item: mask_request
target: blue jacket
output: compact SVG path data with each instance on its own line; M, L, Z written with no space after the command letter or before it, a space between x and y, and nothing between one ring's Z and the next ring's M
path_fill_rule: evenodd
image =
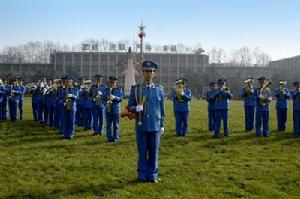
M26 92L26 87L23 85L18 86L20 87L20 100L23 100L24 96Z
M215 110L215 94L217 90L209 90L206 94L206 99L208 102L208 110Z
M121 102L123 98L123 92L121 88L113 88L111 93L114 97L113 101L112 99L111 113L117 114L121 112ZM105 100L105 105L107 109L107 105L107 104L109 100L110 90L110 88L106 88L104 92L104 96L103 96ZM107 111L109 110L105 110Z
M37 88L33 88L31 91L32 97L31 97L33 105L34 103L38 103L39 99L38 101L38 94L39 92Z
M291 92L291 96L293 100L293 111L300 111L300 92L299 90L297 91L293 91Z
M172 91L171 96L171 100L173 100L173 110L176 111L190 111L190 105L189 101L190 101L192 97L191 94L191 90L186 88L182 91L184 91L184 93L179 100L176 94L176 90Z
M94 107L99 107L104 108L105 106L105 100L103 96L104 91L106 87L103 85L94 85L90 88L89 92L89 96L92 98ZM97 96L99 91L101 92L101 95L99 101L97 101L96 96Z
M144 101L143 106L143 110L141 113L142 118L141 121L142 122L141 131L146 132L159 132L162 126L163 128L164 126L165 115L164 100L164 91L163 87L157 84L152 84L148 89L144 82L142 85L139 84L131 87L131 90L129 99L128 104L129 106L131 111L135 113L136 123L136 127L138 127L138 123L139 113L136 112L136 107L140 98L140 96L143 96Z
M251 107L256 106L256 99L254 94L254 90L253 88L250 92L244 87L242 91L242 96L244 99L244 106L247 107Z
M276 98L277 98L276 104L276 108L279 109L288 109L288 100L290 97L290 93L289 89L285 88L283 92L280 92L280 89L278 88L276 89L275 89L274 93Z
M76 101L78 97L78 92L77 88L73 87L71 88L63 88L62 97L65 107L66 107L66 103L67 99L70 99L71 100L70 109L72 111L76 111ZM68 96L69 95L71 96Z
M271 90L268 88L265 89L265 96L264 96L268 101L267 103L263 104L261 104L260 95L259 97L260 93L260 88L256 88L254 92L254 95L256 99L257 104L256 109L258 111L269 111L269 102L273 101L272 100L272 97Z
M89 96L89 90L86 88L81 88L79 95L80 101L81 99L82 106L83 108L87 108L89 109L93 108L93 101L92 97Z
M6 87L4 85L0 85L0 103L4 102L4 99L6 95Z
M218 88L216 92L215 93L215 110L228 110L229 108L229 99L233 98L232 97L232 93L231 95L230 91L226 91L222 88Z
M8 86L7 89L8 99L17 103L20 101L21 91L19 86Z

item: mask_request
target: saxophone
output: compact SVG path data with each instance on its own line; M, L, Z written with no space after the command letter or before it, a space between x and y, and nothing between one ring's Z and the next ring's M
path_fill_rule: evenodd
M112 113L112 103L113 103L111 99L112 93L112 89L114 88L110 87L109 90L109 95L107 96L106 111L110 113L111 111Z
M183 98L182 93L184 89L184 88L183 84L179 84L181 83L177 84L176 83L174 90L175 88L176 98L179 102L183 102L184 101Z
M268 101L268 98L269 92L267 88L268 88L268 86L272 84L272 81L269 79L268 78L261 89L260 87L259 96L259 103L262 105L267 105Z
M71 99L72 98L68 97L68 92L66 89L65 101L64 105L66 108L66 110L71 110Z

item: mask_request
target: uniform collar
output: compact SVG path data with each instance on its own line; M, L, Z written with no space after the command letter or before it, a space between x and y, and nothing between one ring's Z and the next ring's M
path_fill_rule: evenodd
M143 86L143 88L149 88L147 87L154 88L155 88L155 87L154 83L152 83L149 85L147 85L144 81Z

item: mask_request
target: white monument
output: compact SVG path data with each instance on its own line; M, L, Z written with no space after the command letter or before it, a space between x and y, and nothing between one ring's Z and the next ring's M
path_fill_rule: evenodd
M135 73L133 57L131 50L131 47L129 47L127 55L127 66L125 72L125 86L124 90L125 96L129 96L130 94L131 86L136 84L135 79Z

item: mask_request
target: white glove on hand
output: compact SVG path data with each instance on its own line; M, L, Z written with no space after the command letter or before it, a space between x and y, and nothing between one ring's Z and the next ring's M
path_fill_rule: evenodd
M182 96L185 94L183 90L181 93Z
M70 98L74 95L71 94L68 94L67 97Z
M100 91L98 91L98 95L102 95L102 92Z
M110 100L114 100L116 97L113 95L111 95L110 98Z
M136 112L139 112L143 111L143 105L137 105L136 108Z
M161 132L160 130L161 136L164 132L164 127L161 127Z

